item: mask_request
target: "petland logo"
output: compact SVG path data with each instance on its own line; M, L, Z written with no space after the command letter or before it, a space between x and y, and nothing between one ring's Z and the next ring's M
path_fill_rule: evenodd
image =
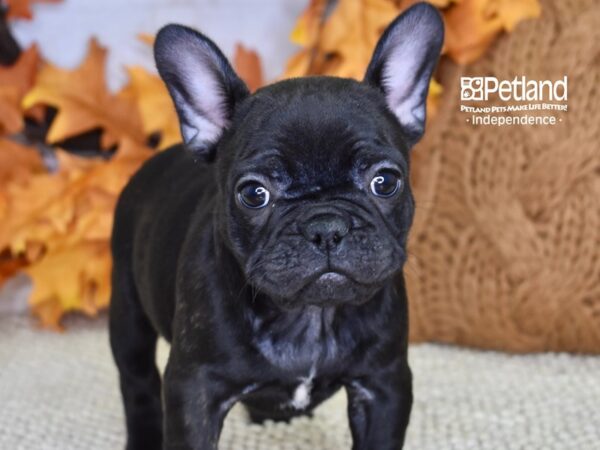
M498 126L529 125L556 125L563 122L564 114L568 109L567 101L568 97L568 81L567 76L555 81L545 80L528 80L525 76L517 77L511 80L499 80L495 77L482 76L484 77L461 77L461 98L460 111L471 115L464 120L473 125ZM475 103L492 100L492 103Z
M547 80L540 81L536 80L529 80L524 76L516 77L512 80L504 80L500 81L495 77L461 77L461 101L488 101L495 93L501 101L567 101L568 95L567 76L564 76L562 80L553 81Z

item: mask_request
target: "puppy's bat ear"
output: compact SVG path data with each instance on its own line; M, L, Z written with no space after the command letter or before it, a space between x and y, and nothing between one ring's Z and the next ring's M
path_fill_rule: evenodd
M364 79L366 83L379 89L384 93L389 108L394 113L407 134L410 146L414 145L421 137L424 131L426 112L426 99L432 74L438 61L444 38L444 25L439 12L432 6L426 3L418 3L408 9L390 24L378 42Z
M212 159L216 143L231 120L236 103L247 97L249 92L245 84L236 74L224 55L210 39L192 29L179 25L167 25L159 31L154 44L154 52L157 68L171 95L179 118L184 145L197 156L205 160Z

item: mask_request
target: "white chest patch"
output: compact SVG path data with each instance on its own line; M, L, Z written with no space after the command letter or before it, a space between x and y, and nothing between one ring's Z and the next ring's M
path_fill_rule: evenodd
M292 400L289 402L290 406L298 410L304 409L310 404L313 379L315 375L314 367L309 376L309 377L302 379L302 381L296 388L293 394Z
M294 392L293 397L290 403L292 407L299 410L304 409L310 404L310 398L312 386L312 383L306 381L297 386Z

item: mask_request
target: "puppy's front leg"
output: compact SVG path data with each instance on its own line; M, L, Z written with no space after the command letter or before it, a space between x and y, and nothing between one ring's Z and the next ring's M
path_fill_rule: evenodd
M164 379L163 392L165 411L165 427L164 450L216 450L218 446L218 441L225 416L233 403L227 394L225 384L212 374L208 367L196 363L190 364L183 364L179 363L171 357L167 366Z
M348 394L348 412L353 440L353 450L400 450L403 446L406 429L408 425L412 403L412 376L407 362L403 360L393 364L393 366L371 376L353 380L346 386Z

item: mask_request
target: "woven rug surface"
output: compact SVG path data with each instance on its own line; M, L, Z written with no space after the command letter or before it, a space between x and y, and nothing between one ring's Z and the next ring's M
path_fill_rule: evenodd
M411 346L410 357L415 379L415 404L407 439L406 449L421 450L513 449L576 450L597 449L600 442L600 382L600 357L553 354L518 356L427 344ZM0 319L0 449L112 450L124 447L123 420L115 370L109 351L105 317L94 322L75 317L68 320L68 333L62 334L38 330L23 316L4 314ZM221 450L342 450L350 448L345 395L340 393L317 410L314 419L296 419L289 425L271 423L263 427L249 424L243 409L237 405L227 418L220 445ZM159 359L164 361L168 350L165 344L160 348Z

